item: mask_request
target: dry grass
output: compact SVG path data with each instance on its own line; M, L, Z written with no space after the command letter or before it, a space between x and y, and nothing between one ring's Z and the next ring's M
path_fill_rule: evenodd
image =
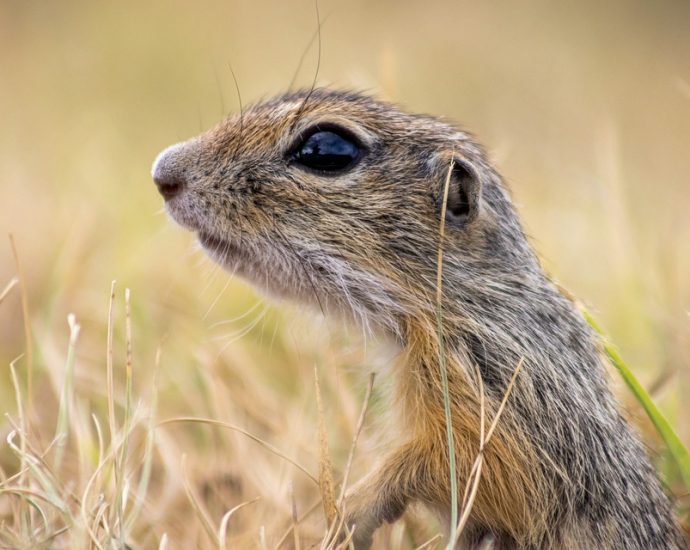
M14 243L0 244L0 365L0 501L0 547L308 548L342 528L342 488L361 478L376 461L387 387L384 375L369 383L370 373L389 365L392 352L384 342L366 341L359 333L285 304L267 304L246 285L214 268L164 216L147 171L157 151L210 125L227 110L237 111L236 84L246 102L284 89L291 80L310 86L317 60L314 3L210 1L203 10L190 3L93 3L77 0L67 4L3 3L0 9L0 120L0 234L14 233ZM480 136L513 186L516 201L549 269L592 309L684 444L690 443L690 416L684 397L690 389L690 222L687 215L690 127L687 63L690 11L684 4L581 3L574 8L539 0L528 5L444 2L406 6L320 0L322 51L318 82L369 89L409 106L460 120ZM688 519L690 496L672 457L622 383L618 392L636 420L683 517ZM376 548L443 548L436 522L421 510L377 534ZM329 526L318 481L320 470L331 470L336 514ZM472 483L458 506L458 521L471 504ZM318 372L321 414L314 384L314 367ZM121 281L109 296L112 278Z
M187 517L182 530L174 530L176 543L225 548L252 544L281 548L291 539L296 548L307 548L323 537L324 550L348 546L336 543L343 526L343 497L373 389L373 374L364 394L361 410L350 430L352 434L337 501L330 464L326 414L317 377L315 394L319 432L319 478L300 463L250 431L219 420L195 417L157 418L158 389L155 376L148 403L136 398L132 389L133 359L129 291L125 290L125 362L118 368L114 361L114 313L118 288L113 282L109 301L105 361L105 392L87 397L89 404L75 391L75 354L82 329L71 314L68 320L70 334L64 370L54 396L58 403L57 420L49 436L45 432L50 423L38 420L46 410L25 404L26 386L18 378L14 361L10 366L16 401L17 417L6 415L10 429L5 441L16 458L16 473L2 475L0 493L8 509L4 511L0 542L3 547L85 547L166 546L172 535L160 527L181 521L180 515L165 516L173 509L189 507L197 519ZM164 435L165 430L180 425L196 425L230 430L255 443L293 469L289 476L289 498L266 526L241 518L243 507L248 512L262 498L275 501L275 494L243 499L243 489L234 481L223 498L226 509L220 516L216 492L228 481L200 468L198 455L192 468L188 454L179 454L179 470L169 459L174 441ZM293 473L298 472L310 487L300 486L300 497L310 493L315 504L299 516L294 492ZM123 378L122 393L116 392L118 378ZM325 517L314 512L322 505ZM91 411L100 407L105 417ZM158 373L159 352L153 369ZM326 397L335 397L331 387ZM290 527L280 536L286 524Z

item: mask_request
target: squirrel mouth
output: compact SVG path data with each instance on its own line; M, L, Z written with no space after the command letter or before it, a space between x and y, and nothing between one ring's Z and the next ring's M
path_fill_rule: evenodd
M227 240L213 236L207 233L199 232L197 236L200 243L205 250L213 257L222 262L228 259L228 257L237 252L237 247Z
M199 241L204 248L217 249L221 248L225 244L223 240L219 239L208 234L207 233L199 232L197 236Z

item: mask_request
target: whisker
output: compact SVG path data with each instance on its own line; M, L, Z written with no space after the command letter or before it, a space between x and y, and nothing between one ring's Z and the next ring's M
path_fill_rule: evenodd
M233 164L236 160L242 140L244 131L244 111L242 99L240 89L236 75L230 63L228 63L228 67L231 73L237 95L239 106L240 112L239 131L236 140L235 148L231 157L231 161Z
M254 312L258 308L263 305L261 301L257 301L256 303L240 315L233 318L220 321L214 323L209 326L210 329L212 329L228 324L236 322L248 316Z
M225 117L226 111L225 102L223 93L219 77L218 72L214 66L214 74L218 92L219 93L221 108L221 118Z
M289 250L298 262L302 269L312 289L320 309L325 318L326 315L324 308L311 275L307 268L303 258L298 255L295 249L276 224L274 216L272 216L273 226L276 232L286 245Z
M223 241L223 245L222 248L218 245L213 248L212 253L218 256L218 260L211 263L211 271L206 275L207 279L207 282L202 291L202 295L207 291L215 280L217 276L222 270L222 266L227 263L226 261L228 256L230 247L229 243Z
M206 319L227 289L232 279L228 278L225 284L222 289L217 296L212 302L203 316L201 320L206 320Z
M320 22L317 28L312 35L307 45L304 49L299 60L298 64L292 79L289 84L288 89L289 90L293 89L300 71L308 53L317 37L319 36L321 29L331 15L329 14Z
M318 0L314 0L314 3L317 20L317 32L318 44L316 69L310 90L305 97L297 111L290 126L290 131L293 131L297 123L304 113L306 106L316 87L316 83L318 78L321 63L322 47L321 25L320 14L318 4Z
M221 347L218 352L218 356L220 356L226 348L239 340L251 332L265 317L269 309L268 305L265 304L260 314L244 328L236 331L217 336L212 339L215 341L220 341L227 340Z

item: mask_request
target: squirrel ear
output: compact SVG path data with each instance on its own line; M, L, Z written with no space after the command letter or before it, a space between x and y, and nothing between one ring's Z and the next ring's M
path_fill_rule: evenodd
M448 223L464 225L475 220L479 213L481 190L481 181L475 168L466 161L454 158L452 170L448 184L448 195L445 216ZM441 198L445 190L441 188Z

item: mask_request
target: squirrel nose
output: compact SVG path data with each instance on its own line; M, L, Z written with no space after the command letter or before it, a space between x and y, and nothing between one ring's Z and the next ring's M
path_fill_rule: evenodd
M159 192L166 201L171 199L180 193L183 189L185 185L185 181L176 174L164 171L154 172L153 178Z
M152 170L152 177L157 187L159 192L163 197L167 201L180 194L186 186L185 172L180 165L177 153L179 151L181 144L172 146L160 153L154 163Z

